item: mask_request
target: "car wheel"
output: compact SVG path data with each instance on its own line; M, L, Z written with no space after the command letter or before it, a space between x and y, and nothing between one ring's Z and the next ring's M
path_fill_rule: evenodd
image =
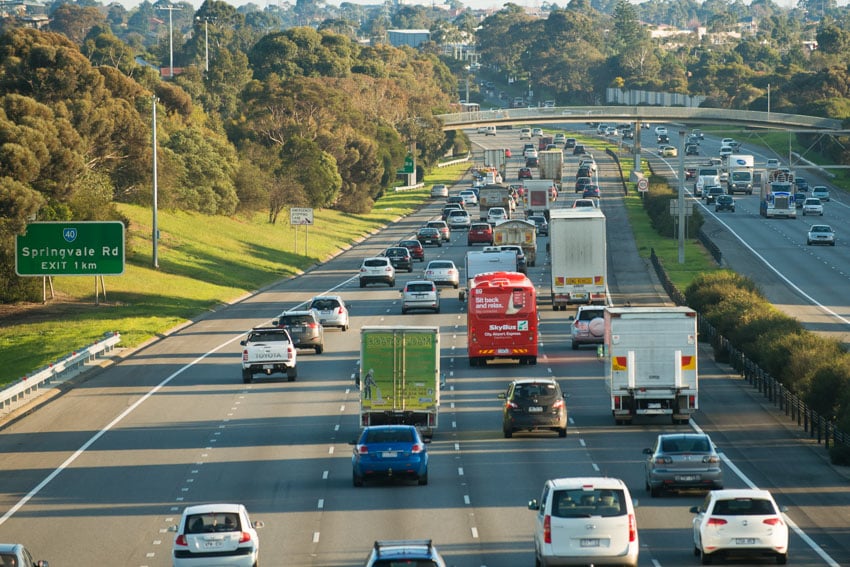
M777 554L776 559L775 557L776 564L784 565L787 564L788 556L787 552L784 554Z
M358 487L362 487L363 485L363 478L355 474L353 474L353 486Z
M558 436L562 438L565 438L567 435L567 429L566 427L564 428L560 428L556 431L558 431Z
M412 264L407 270L408 273L411 273L413 270Z
M662 492L660 486L650 486L650 496L654 498L659 497L660 497Z
M811 241L807 240L807 245L811 245Z
M428 474L426 470L426 473L418 478L418 483L421 487L428 484Z
M388 287L392 288L393 287L395 286L395 280L393 279L388 283Z
M693 552L694 556L699 557L700 553L700 551L698 547L694 546Z
M509 429L504 429L503 432L504 438L512 438L512 435L513 431Z
M406 314L407 313L407 309L403 307L401 311L402 314Z
M436 309L434 310L435 314L439 314L440 312L440 307L436 307L438 308L434 308Z
M314 350L316 351L314 352L318 355L322 354L324 349L323 345L317 345Z
M362 288L366 287L365 286L364 280L363 282L362 279L359 283L359 287Z
M579 349L579 345L577 341L573 340L571 342L571 346L572 350L577 350Z
M295 367L287 369L287 377L289 382L295 381L297 377L297 367Z
M242 373L242 377L243 383L251 383L253 378L253 373L249 370L243 370Z
M348 331L349 329L349 323L347 323L343 326L342 327L342 331Z
M712 563L712 559L711 554L707 554L702 550L700 550L700 552L701 564L706 565L708 565Z

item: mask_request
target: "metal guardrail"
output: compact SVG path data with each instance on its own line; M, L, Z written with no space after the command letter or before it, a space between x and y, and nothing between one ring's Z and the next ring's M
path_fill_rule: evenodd
M107 332L103 339L85 347L29 375L0 391L0 416L6 415L25 402L40 394L41 390L46 390L79 374L90 362L111 352L121 340L120 333L116 332Z
M823 443L825 449L829 450L831 446L840 445L850 448L850 434L836 428L835 423L830 419L820 415L774 377L766 372L727 339L718 333L712 325L701 317L697 317L700 337L707 337L716 350L721 353L735 370L775 406L781 410L807 432L811 438L816 438L818 444ZM669 278L653 248L650 255L650 259L663 286L674 302L678 305L686 305L685 297Z
M643 121L702 125L709 124L734 124L771 129L792 129L800 131L838 131L843 129L841 121L827 118L783 113L714 108L699 108L656 106L589 106L585 107L543 107L496 109L438 115L434 117L443 122L443 129L448 130L485 124L499 124L547 123L619 121L626 122Z

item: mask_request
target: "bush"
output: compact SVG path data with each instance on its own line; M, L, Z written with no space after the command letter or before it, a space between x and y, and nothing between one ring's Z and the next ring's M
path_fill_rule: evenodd
M670 214L670 200L678 197L676 191L667 184L664 177L653 175L649 179L649 190L644 194L643 203L645 209L653 227L658 234L665 237L676 237L676 225L675 220ZM704 223L704 219L698 210L694 208L693 215L686 222L686 238L695 238Z

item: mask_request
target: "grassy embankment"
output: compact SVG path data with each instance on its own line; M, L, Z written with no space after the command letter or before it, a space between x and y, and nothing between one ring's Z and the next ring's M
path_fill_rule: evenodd
M331 210L316 210L314 226L309 228L307 256L304 251L303 228L295 251L294 232L284 214L277 225L268 224L263 213L247 218L214 217L159 210L160 241L158 251L159 269L152 269L151 210L122 204L121 211L132 221L127 229L126 271L123 276L105 277L106 298L94 304L94 277L54 277L54 287L61 298L72 302L70 309L65 302L39 307L44 316L26 318L27 322L0 327L0 385L9 383L81 347L99 340L106 332L120 331L124 347L132 347L216 307L292 275L335 254L362 236L409 213L428 200L428 189L390 194L379 200L369 215L347 215ZM674 282L684 289L697 273L717 268L699 244L687 242L685 264L679 266L677 241L657 235L650 225L635 191L626 196L626 204L641 256L648 257L652 247L663 260ZM426 184L455 182L468 168L464 165L441 169L426 178ZM588 139L586 143L603 152L602 142Z

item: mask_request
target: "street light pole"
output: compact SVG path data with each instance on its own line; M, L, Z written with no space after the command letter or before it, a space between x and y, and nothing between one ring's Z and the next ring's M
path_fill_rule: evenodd
M678 169L678 179L679 181L677 205L678 209L678 264L685 264L685 221L686 217L685 212L685 194L684 171L684 154L685 138L686 132L683 130L679 132L680 139L678 155L679 160Z
M157 126L156 109L157 97L153 94L152 101L152 125L153 167L153 185L152 198L153 202L152 209L152 264L154 268L159 269L158 258L158 213L157 209L158 205L157 164Z
M166 7L161 7L157 9L162 10L167 10L169 13L169 44L170 58L169 77L173 79L173 71L174 67L173 62L173 27L172 12L181 8L170 6Z
M205 18L204 22L205 24L205 71L208 72L209 70L209 59L208 36L208 18Z

